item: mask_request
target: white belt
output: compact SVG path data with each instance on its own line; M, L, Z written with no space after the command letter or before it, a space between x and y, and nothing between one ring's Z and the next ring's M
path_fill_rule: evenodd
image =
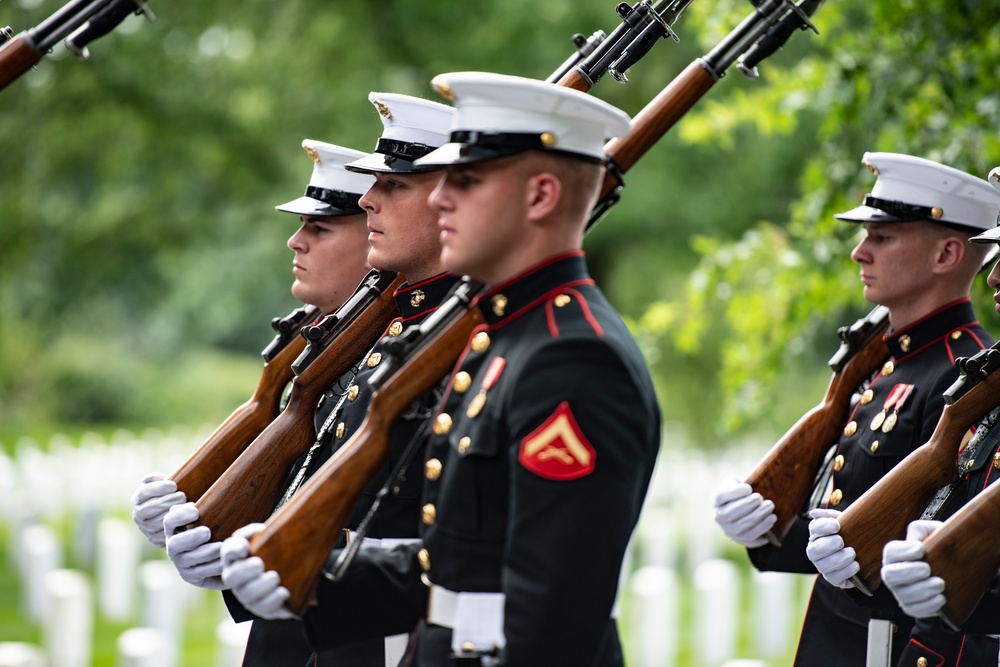
M364 537L362 541L362 546L375 548L390 549L401 545L412 544L420 541L420 538L374 538ZM357 539L357 533L354 531L347 530L347 544Z
M452 650L458 655L475 652L484 653L494 653L505 646L505 637L503 632L505 595L501 593L455 592L432 584L429 597L427 619L428 623L452 629Z

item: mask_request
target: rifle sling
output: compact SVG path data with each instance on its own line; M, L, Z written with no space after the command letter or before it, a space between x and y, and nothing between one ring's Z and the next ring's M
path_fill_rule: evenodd
M354 383L354 379L359 371L357 366L353 366L351 371L353 378L343 390L337 404L330 413L320 429L315 441L309 449L293 480L289 485L274 509L275 512L287 503L307 479L307 474L313 472L310 467L316 453L328 440L334 424L347 397L349 389Z
M969 462L974 460L977 453L982 449L982 445L989 439L990 447L1000 442L1000 428L995 428L1000 419L1000 407L997 407L979 422L976 432L969 441L957 460L957 477L956 481L940 489L929 503L920 518L925 519L936 519L942 509L967 471Z
M432 410L428 409L426 417L411 438L406 448L389 477L378 493L373 503L355 531L355 538L349 541L346 547L334 558L335 551L330 554L321 571L324 577L335 582L341 579L360 548L370 525L380 509L382 500L389 495L394 495L398 492L406 471L419 449L419 444L425 443L430 433Z

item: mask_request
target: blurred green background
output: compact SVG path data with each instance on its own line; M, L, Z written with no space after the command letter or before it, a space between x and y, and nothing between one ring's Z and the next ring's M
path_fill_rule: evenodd
M135 17L91 45L91 61L79 63L61 47L0 93L0 430L0 440L49 428L197 424L220 420L247 396L261 363L254 356L270 339L269 319L293 310L288 239L297 221L272 207L301 193L312 167L299 145L306 136L370 151L381 127L366 94L386 90L436 98L427 81L441 71L480 69L545 78L572 52L569 36L617 26L612 4L601 1L459 3L292 0L281 3L252 0L238 4L153 2L154 25ZM732 70L629 173L623 199L587 239L592 272L634 324L650 356L668 419L682 423L699 447L712 447L739 430L781 431L809 406L828 378L823 364L836 346L835 327L867 312L848 253L856 227L832 221L831 214L857 204L873 179L859 164L864 150L908 151L984 176L1000 159L1000 28L994 7L975 1L844 0L823 5L814 19L822 34L801 32L763 65L755 82ZM606 77L591 91L634 115L686 65L712 47L751 10L747 2L697 0L675 26L682 42L663 41L629 72L628 86ZM58 8L51 3L9 0L0 7L0 21L18 31L35 25ZM790 378L804 391L780 390Z
M260 372L259 350L272 338L268 321L298 306L289 293L291 253L284 245L298 221L272 207L301 194L313 166L299 145L307 137L370 151L382 126L367 99L368 91L394 91L436 98L427 83L439 72L474 69L545 78L573 51L569 36L617 26L613 3L601 0L475 2L308 0L183 3L150 1L156 24L135 17L91 45L91 61L79 63L61 47L0 93L0 441L8 453L23 435L45 442L52 433L216 425L251 394ZM750 438L766 443L819 401L830 373L824 364L836 347L835 328L868 312L849 255L857 229L830 217L858 203L874 179L859 163L865 150L904 152L940 161L982 177L1000 160L1000 17L992 3L969 0L842 0L824 3L814 19L821 35L801 32L760 67L761 79L751 82L733 69L630 171L622 201L587 238L588 259L595 276L633 326L654 372L665 417L678 436L665 446L717 451ZM632 70L624 87L607 76L591 92L634 115L687 65L714 45L753 8L745 0L697 0L674 27L682 42L663 41ZM47 0L8 0L0 5L0 22L17 32L37 24L60 6ZM984 279L974 295L986 328L1000 331Z

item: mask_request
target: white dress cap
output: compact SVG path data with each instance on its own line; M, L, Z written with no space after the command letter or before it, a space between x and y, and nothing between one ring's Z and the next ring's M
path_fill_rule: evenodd
M345 164L367 156L363 152L331 144L305 138L301 144L313 163L313 171L304 196L275 207L278 210L300 215L333 216L353 215L364 212L357 202L375 180L372 175L349 172L344 168Z
M376 109L383 124L383 132L377 143L374 153L347 165L347 169L364 173L382 172L411 173L433 170L433 167L415 167L412 162L447 142L454 109L446 105L416 97L401 94L372 92L368 98Z
M418 161L419 165L430 164L443 165L492 159L528 150L556 151L596 161L603 161L605 141L624 135L630 128L630 119L626 113L600 99L573 89L533 79L485 72L458 72L438 75L431 82L437 91L455 104L456 112L452 126L451 143Z
M948 226L964 228L970 231L990 229L995 226L1000 208L1000 193L986 181L956 169L922 158L894 153L866 152L862 161L877 177L871 193L865 197L863 205L834 216L838 219L857 222L899 222L927 220Z
M1000 243L1000 215L998 215L997 224L994 228L970 239L970 241L980 243ZM1000 167L995 167L988 173L988 180L995 188L1000 189Z

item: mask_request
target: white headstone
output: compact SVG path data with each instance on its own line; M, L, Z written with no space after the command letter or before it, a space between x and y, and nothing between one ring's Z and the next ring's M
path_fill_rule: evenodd
M25 527L20 533L18 541L18 563L21 574L22 588L22 609L28 617L37 622L43 619L46 611L47 595L45 582L48 575L62 565L62 559L59 540L51 529L41 524L34 524Z
M93 603L90 583L82 572L62 569L49 573L45 583L47 593L46 616L43 625L43 642L51 665L62 667L90 667L91 661L93 634Z
M174 667L178 663L177 647L182 646L183 632L184 583L171 563L165 560L153 560L142 563L139 568L139 578L142 595L141 626L148 628L153 628L160 632L165 641L163 667Z
M795 586L798 575L780 572L760 572L752 569L750 584L754 592L751 596L753 603L752 615L754 623L753 634L757 653L763 657L776 658L784 655L788 649L790 642L796 639L793 628L792 615L796 605L797 596Z
M241 667L250 630L251 622L236 623L230 619L224 619L217 627L218 650L217 667Z
M640 568L632 574L629 585L632 593L633 606L630 624L633 634L633 650L637 649L637 666L642 667L672 667L675 663L678 648L679 588L676 575L673 571L662 565L648 565Z
M100 610L106 618L117 621L128 621L133 613L135 595L136 575L139 559L142 536L131 522L115 518L104 518L98 525L97 571L98 601Z
M699 660L697 664L709 667L720 664L734 656L735 645L739 624L739 596L740 588L736 567L730 560L714 559L700 563L694 571L695 649Z
M0 667L46 667L46 663L44 654L40 648L32 644L17 642L0 642Z
M119 637L117 642L118 656L118 667L167 667L164 659L165 651L168 647L168 642L158 630L152 628L138 627L126 630Z

